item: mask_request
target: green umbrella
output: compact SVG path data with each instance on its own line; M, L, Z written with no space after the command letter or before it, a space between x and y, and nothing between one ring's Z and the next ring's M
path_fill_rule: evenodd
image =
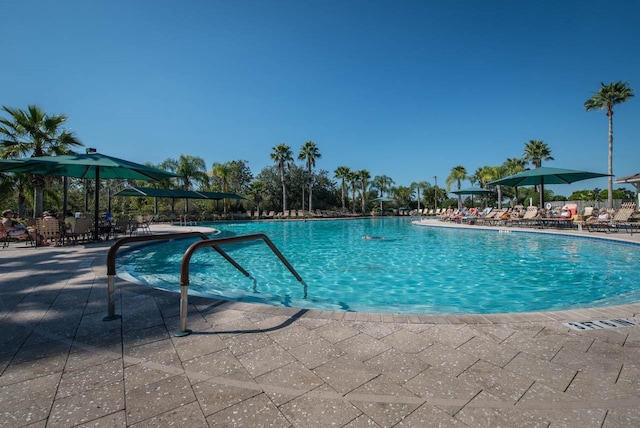
M178 177L179 175L166 171L94 152L95 153L61 155L57 156L35 157L10 160L0 160L0 171L9 172L19 172L43 175L50 175L91 179L96 179L96 191L94 221L95 225L94 235L97 239L99 235L99 193L100 179L160 180L165 178Z
M492 181L486 184L493 185L502 185L516 187L528 185L540 185L540 207L544 206L544 184L568 184L579 181L608 176L608 174L597 173L577 170L566 169L546 167L540 167Z
M371 201L378 202L379 200L380 204L381 215L384 215L383 206L383 202L392 202L396 201L396 199L389 197L379 197L374 199Z
M200 191L196 192L204 196L208 199L218 200L227 199L247 199L242 196L234 193L216 192Z
M144 187L130 186L117 192L113 196L153 197L156 198L160 197L175 198L200 199L218 200L227 199L247 199L235 193L210 192L204 191L190 191L178 189L160 189Z
M176 189L161 189L144 187L130 186L115 193L113 196L123 196L146 197L182 198L195 199L209 199L199 192Z
M484 194L488 194L492 193L492 191L488 189L479 188L473 187L469 187L471 188L467 188L459 190L449 192L458 195L471 195L472 197L472 207L473 205L473 195Z

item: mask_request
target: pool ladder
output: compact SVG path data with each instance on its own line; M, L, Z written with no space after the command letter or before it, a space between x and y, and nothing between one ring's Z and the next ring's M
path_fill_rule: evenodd
M189 263L194 253L201 248L212 248L243 274L254 281L254 288L256 280L230 256L218 246L220 245L259 240L263 240L280 260L303 286L304 298L307 299L307 285L294 268L265 234L254 234L212 239L202 232L186 232L184 233L176 233L156 235L145 235L125 237L116 241L109 251L107 257L108 299L108 315L102 321L111 321L122 317L115 314L114 286L116 271L115 263L117 250L123 245L136 242L180 239L198 237L203 239L190 245L184 253L181 261L180 276L181 295L180 302L180 330L173 334L178 337L186 336L192 333L187 327L189 271Z

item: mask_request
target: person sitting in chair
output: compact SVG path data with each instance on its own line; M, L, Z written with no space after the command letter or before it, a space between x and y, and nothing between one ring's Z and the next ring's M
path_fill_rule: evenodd
M7 233L8 236L18 238L30 236L37 244L41 246L46 245L43 241L41 237L37 234L35 229L28 228L20 222L14 220L14 213L11 209L7 209L2 212L2 224Z

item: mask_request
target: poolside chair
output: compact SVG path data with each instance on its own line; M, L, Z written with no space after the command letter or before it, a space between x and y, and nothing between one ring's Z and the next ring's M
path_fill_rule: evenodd
M514 225L527 227L531 227L540 225L540 221L538 218L539 212L538 207L534 206L528 206L526 210L521 218L511 220L509 224Z
M593 231L609 233L610 232L617 232L620 230L624 230L629 231L632 235L633 231L640 232L640 224L630 222L631 217L635 214L636 204L633 202L626 202L628 203L623 203L621 207L610 220L595 221L591 222L586 222L587 229L591 232Z
M62 230L64 230L64 224L61 225L60 221L55 218L48 218L44 219L36 219L36 225L37 233L42 236L45 242L48 240L52 241L54 245L58 246L62 244L63 237Z
M30 235L26 229L25 233L20 235L9 235L4 226L0 221L0 243L2 244L2 248L8 247L11 242L17 242L24 241L29 245L35 247L35 242Z

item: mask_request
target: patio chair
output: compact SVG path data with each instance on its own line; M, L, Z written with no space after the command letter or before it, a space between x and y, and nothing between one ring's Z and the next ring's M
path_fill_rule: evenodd
M36 225L37 233L42 236L44 241L50 241L57 246L61 245L63 240L63 236L64 224L61 224L59 220L55 218L46 218L44 219L36 219Z
M79 239L86 241L90 239L94 231L93 224L93 220L89 218L83 217L79 217L76 221L74 228L70 231L65 231L65 239L69 239L73 240L74 244L78 242Z
M24 241L29 245L35 247L35 242L30 235L26 229L24 234L16 235L9 235L4 226L0 221L0 243L2 243L2 248L8 247L11 242L17 242Z

